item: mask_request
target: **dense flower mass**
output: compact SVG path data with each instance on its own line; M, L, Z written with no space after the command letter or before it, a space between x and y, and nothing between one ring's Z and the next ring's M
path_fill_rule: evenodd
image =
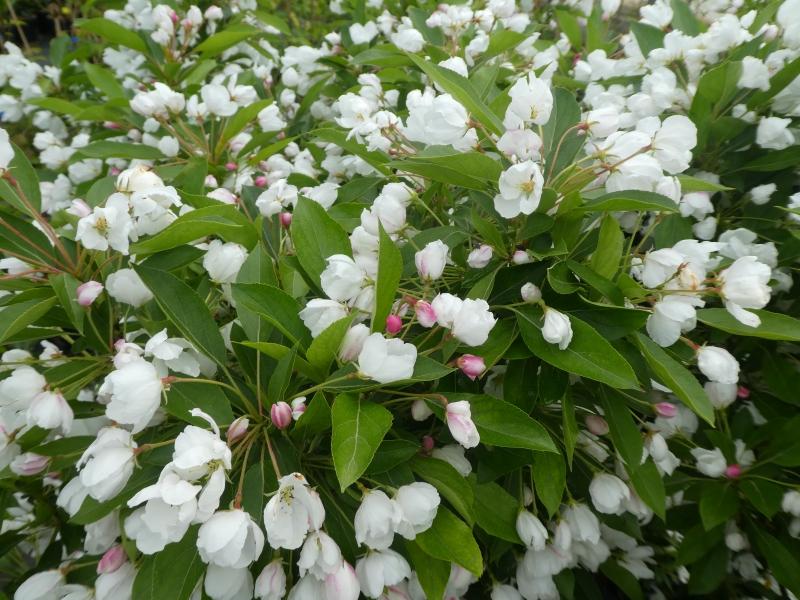
M0 582L13 600L251 600L455 599L542 600L562 598L800 597L800 446L797 439L800 378L800 308L793 280L800 255L800 0L657 0L636 5L618 0L456 0L446 3L333 0L308 30L273 13L271 1L239 0L224 4L130 0L89 3L70 31L51 40L47 57L5 41L0 68Z

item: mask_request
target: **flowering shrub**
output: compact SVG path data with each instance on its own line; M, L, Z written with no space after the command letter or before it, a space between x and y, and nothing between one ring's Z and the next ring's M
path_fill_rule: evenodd
M131 0L122 8L76 23L77 37L53 40L48 67L31 61L8 42L0 59L0 169L0 345L0 490L2 581L14 599L229 599L488 598L492 599L726 597L793 598L800 594L800 453L798 403L800 322L791 273L800 254L797 118L800 114L800 1L657 0L630 17L616 16L620 1L547 3L506 0L385 10L380 1L332 0L329 33L313 43L250 0L204 7Z

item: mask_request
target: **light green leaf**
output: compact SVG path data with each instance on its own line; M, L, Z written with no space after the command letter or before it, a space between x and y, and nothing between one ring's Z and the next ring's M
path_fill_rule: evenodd
M321 205L314 201L301 197L294 210L291 226L292 239L297 257L301 265L313 282L318 283L320 275L326 266L326 259L335 254L352 255L350 240L347 234L341 226L329 216Z
M200 55L205 59L213 57L218 55L230 47L257 35L261 33L260 29L244 24L235 24L224 30L215 33L196 46L192 47L192 52Z
M669 212L678 212L678 205L672 200L660 194L635 190L629 190L609 193L594 199L589 200L574 210L589 212L644 211Z
M372 331L375 332L383 330L395 299L403 270L403 261L399 249L380 225L379 242L378 269L375 294L375 308L372 318Z
M519 510L519 501L495 482L475 485L475 511L477 524L485 531L492 536L519 545L521 541L516 531L516 520Z
M192 526L179 542L169 544L161 551L144 557L136 573L136 577L133 583L132 598L136 600L161 600L165 598L172 600L188 600L205 570L205 566L198 553L196 545L199 526Z
M45 315L56 305L57 301L56 297L50 297L43 299L35 299L10 305L0 308L0 343L3 343L14 335L32 324Z
M552 517L559 511L566 483L566 467L563 457L559 454L539 452L534 452L532 469L536 494L547 510L548 514Z
M148 50L147 46L143 39L135 32L105 18L94 18L92 19L76 21L75 26L79 30L95 34L113 44L118 44L132 49L143 54L147 54Z
M475 514L473 509L474 501L473 488L465 478L451 465L445 461L433 458L415 458L411 464L412 470L425 481L437 488L440 493L470 525L475 521Z
M743 324L736 319L726 310L722 308L711 308L697 310L697 319L702 323L729 333L743 336L754 337L771 340L800 342L800 320L787 315L761 310L754 310L750 311L761 317L761 324L757 327L751 327Z
M148 145L131 143L101 140L90 143L86 146L79 148L76 154L78 157L99 158L103 159L112 158L139 159L152 160L162 159L165 157L159 149Z
M309 332L299 317L300 307L297 301L281 289L271 285L263 284L235 284L231 286L234 299L237 303L261 316L278 329L290 340L292 345L299 343L302 348L308 347L311 339Z
M417 535L416 542L424 552L438 559L456 563L472 573L479 578L483 571L483 562L480 549L468 526L445 507L439 506L438 511L431 528Z

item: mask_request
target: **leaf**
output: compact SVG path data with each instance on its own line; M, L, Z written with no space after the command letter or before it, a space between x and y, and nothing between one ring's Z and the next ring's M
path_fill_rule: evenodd
M86 309L79 304L77 300L77 292L80 282L67 272L49 277L49 281L58 299L61 308L66 312L68 317L79 333L83 333L83 326Z
M604 562L600 567L600 571L614 583L618 586L623 593L631 600L643 600L644 598L639 582L633 574L613 559Z
M729 482L714 482L703 486L699 504L699 510L703 526L706 532L727 521L736 515L739 509L739 499L735 490Z
M623 250L624 237L617 221L611 214L606 214L603 218L600 229L597 246L590 260L590 267L597 274L607 279L613 280L619 268Z
M630 28L636 38L638 45L645 57L654 49L662 48L664 44L664 32L658 28L639 22L634 21L630 23Z
M562 415L563 441L568 464L571 470L572 468L574 453L577 444L578 430L575 406L569 388L561 400Z
M628 468L634 471L640 464L643 453L643 444L641 432L634 422L631 412L624 399L616 392L609 391L602 395L605 417L608 422L611 436L616 450Z
M25 197L36 212L41 210L41 192L39 179L36 172L24 152L16 145L12 144L14 151L14 156L9 165L10 174L16 179L18 185ZM25 211L33 217L29 209L25 206ZM13 193L18 194L16 188Z
M91 143L78 149L77 154L84 157L105 159L110 158L140 159L151 160L164 159L163 153L157 148L143 144L140 144L99 140Z
M393 418L391 413L381 405L366 400L362 400L351 394L341 394L336 397L331 412L333 433L331 439L331 451L336 473L342 492L359 478L369 465L385 435L391 426Z
M419 69L423 71L429 78L446 92L453 96L455 100L462 104L473 117L494 134L500 135L505 131L500 119L483 102L469 80L450 70L439 66L429 61L408 52L407 55Z
M308 404L305 411L297 421L293 428L293 434L305 436L312 436L327 431L331 426L331 410L327 400L322 392L316 392Z
M688 584L690 594L695 595L709 594L719 587L727 575L729 559L729 552L725 544L718 543L701 561L697 562L690 572L690 576Z
M293 374L295 361L297 357L296 349L292 349L279 359L277 364L270 377L266 396L265 407L270 407L277 402L284 400L284 396L289 385Z
M104 18L94 18L92 19L76 21L75 26L79 30L95 34L103 38L112 44L118 44L132 49L145 55L149 52L147 46L143 39L133 31Z
M428 483L436 487L439 492L468 523L472 524L475 520L473 488L465 478L451 465L445 461L434 458L416 458L411 463L412 470L420 477Z
M558 452L552 440L544 427L516 406L499 399L486 395L443 393L450 403L463 400L469 401L472 419L476 426L480 435L482 443L507 448L518 448L549 452Z
M634 190L629 190L609 193L587 201L574 210L589 212L646 211L668 212L673 213L678 211L678 204L667 197L657 193Z
M772 340L800 342L800 320L784 314L775 313L764 310L754 310L750 311L761 317L761 324L757 327L752 327L742 324L725 309L721 308L711 308L697 310L697 319L702 323L729 333L738 335Z
M676 176L680 183L682 193L686 193L699 191L710 192L728 191L734 189L732 188L698 178L683 174L680 174Z
M375 307L372 319L372 332L383 331L386 325L386 320L390 312L396 296L403 270L403 260L399 250L382 226L379 226L379 239L378 266L375 295Z
M553 90L553 108L549 119L543 129L543 144L542 153L546 160L545 176L552 178L572 163L575 157L583 146L584 140L575 127L581 120L581 110L572 92L560 87Z
M193 417L190 413L191 408L199 408L205 412L214 419L218 426L223 427L229 425L235 419L228 398L219 386L213 384L197 382L179 382L171 384L166 394L167 399L165 410L170 414L186 422L202 427L209 426L206 421L198 417Z
M769 519L771 520L780 509L784 493L784 489L781 485L767 481L752 479L747 479L742 481L739 487L747 499L756 509Z
M225 345L217 324L212 317L206 304L191 287L169 273L137 265L135 270L153 294L158 306L180 333L193 344L196 349L222 366L227 364L227 355Z
M768 533L760 526L748 528L749 539L755 542L756 547L766 560L775 578L795 595L800 595L800 571L797 567L797 556L785 547L779 540Z
M548 514L552 517L558 513L566 484L566 469L563 457L559 454L534 452L532 469L536 494L547 510Z
M714 425L714 409L704 389L691 372L675 360L666 352L646 336L642 334L635 334L638 345L647 363L655 376L701 418L710 424Z
M281 289L271 285L263 284L235 284L231 286L234 299L237 303L261 316L278 329L291 341L292 345L299 343L302 348L307 348L311 340L309 332L298 315L300 310L298 302Z
M21 302L0 308L0 343L4 343L15 334L19 332L37 321L51 310L56 305L57 301L56 296L43 299L36 299L24 302Z
M321 205L314 201L300 197L294 210L291 226L291 236L298 259L304 270L315 283L319 282L320 275L326 266L326 259L336 254L352 256L351 244L348 236L344 229L329 216Z
M352 139L348 139L346 133L337 129L329 128L322 128L312 131L308 134L311 139L316 139L334 144L345 150L349 153L360 157L373 167L380 173L387 176L392 173L387 167L388 157L380 152L372 151L368 151L365 146Z
M431 527L427 530L417 535L416 542L423 551L435 558L450 562L454 562L472 573L479 578L483 571L483 562L480 549L468 526L445 507L439 506L437 514Z
M800 145L796 145L781 150L771 151L766 154L747 163L738 170L757 172L773 172L789 168L797 165L800 160Z
M405 439L389 440L384 439L377 451L372 462L364 473L369 474L378 474L385 473L409 462L419 451L419 444Z
M666 495L664 483L661 475L652 460L648 460L647 462L634 468L629 466L628 471L634 488L641 500L645 502L662 520L666 520Z
M84 63L83 67L87 77L94 87L103 92L109 99L118 98L127 98L126 92L113 73L107 69L91 63Z
M509 542L517 544L522 543L516 531L516 520L519 510L519 501L499 485L493 482L475 485L475 511L477 524L490 535Z
M199 54L205 59L218 55L227 49L260 33L260 29L244 24L235 24L224 30L215 33L207 38L202 42L192 48L191 52Z
M541 313L536 307L528 306L516 310L518 322L523 339L531 352L546 362L562 370L604 383L612 387L622 389L637 389L639 385L633 370L626 360L596 331L587 324L574 316L570 316L573 333L573 338L566 350L560 350L558 346L546 342L542 336L539 325L542 321Z
M259 112L263 109L273 103L272 99L262 99L239 109L233 116L229 118L217 145L218 148L224 147L226 143L234 137L248 125L255 121Z
M440 560L435 558L424 552L416 542L412 541L406 541L405 545L410 559L419 580L420 587L421 586L426 598L443 598L446 590L451 570L451 565L449 560Z
M390 162L388 166L406 172L423 176L431 180L475 190L484 191L496 184L502 171L501 163L491 158L485 154L473 151L467 152L458 152L448 146L430 146L422 152L411 157Z
M145 557L139 566L133 585L131 596L133 600L161 600L165 598L172 600L188 600L205 570L205 566L201 559L196 546L199 526L194 526L189 529L180 542L169 544L161 551Z
M342 345L343 340L353 320L352 316L348 316L333 323L329 326L319 335L313 339L306 353L307 361L322 374L327 374L331 364L335 360Z

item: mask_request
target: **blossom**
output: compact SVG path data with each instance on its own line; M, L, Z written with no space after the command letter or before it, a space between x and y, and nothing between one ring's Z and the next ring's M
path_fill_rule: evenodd
M367 546L372 549L381 550L389 548L394 538L395 529L402 518L401 508L395 501L391 499L381 490L371 490L365 494L355 514L354 522L356 541Z
M450 248L439 239L429 243L423 249L415 252L415 264L420 275L424 279L430 281L440 279L449 258Z
M592 480L589 489L592 501L594 506L600 513L609 514L620 514L623 509L623 503L630 498L630 491L628 487L624 482L614 475L606 473L598 473Z
M703 474L709 477L716 478L721 477L724 473L727 467L727 463L724 456L719 448L715 448L712 450L708 450L701 448L694 448L690 451L696 462L696 468Z
M462 301L459 310L454 316L451 329L453 336L461 342L469 346L480 346L486 342L497 320L489 309L488 303L482 299L467 299Z
M456 364L463 373L473 380L483 374L486 369L485 361L482 357L469 354L464 354L457 359Z
M689 118L682 115L673 115L665 119L653 139L652 143L654 155L664 170L669 174L681 173L687 169L692 157L691 150L697 145L697 129L695 125Z
M395 525L395 531L407 539L415 539L416 535L425 531L430 528L437 513L440 502L439 492L432 485L422 482L416 482L399 487L393 499L399 512L399 517Z
M138 308L153 298L152 294L138 275L133 269L125 268L116 271L110 274L106 280L106 289L111 297L115 300Z
M292 423L292 408L287 402L280 401L273 404L270 408L270 418L275 427L282 430L287 428Z
M308 532L318 530L322 525L325 515L325 511L318 495L314 490L310 488L304 476L299 473L291 473L280 478L278 491L268 502L264 511L264 527L266 531L269 545L274 548L284 548L290 550L300 548Z
M286 592L286 585L287 581L285 572L280 559L276 559L265 566L255 581L254 590L255 597L259 600L281 600L284 596Z
M516 532L526 547L536 550L543 550L549 536L546 528L537 517L527 510L521 510L518 515L516 521Z
M732 265L720 273L719 280L722 284L720 291L727 310L740 322L751 327L759 327L761 320L757 315L744 309L761 309L770 301L771 290L768 284L771 277L771 270L769 266L760 262L753 256L744 256L735 260Z
M477 446L480 440L480 436L474 423L471 417L471 409L468 401L462 400L463 401L448 402L445 412L445 419L452 436L460 444L465 448L471 448Z
M501 216L509 219L521 214L529 215L535 211L539 205L544 184L544 179L540 167L530 159L511 166L500 175L499 184L500 193L495 196L494 203L495 208Z
M102 284L96 281L88 281L81 284L76 288L76 298L79 305L86 307L91 305L103 291L104 287Z
M264 540L264 535L247 512L239 509L216 512L209 520L202 524L198 532L197 546L201 559L205 562L219 566L237 569L247 567L259 557L263 548Z
M128 254L129 244L129 237L133 229L134 225L129 212L128 200L124 196L112 195L103 207L95 207L90 215L83 217L78 221L76 239L87 249L104 251L111 248L124 254Z
M398 338L386 339L381 333L373 333L365 339L360 353L359 353L357 366L359 372L362 376L385 384L412 378L417 356L417 348L412 344L404 342Z
M334 300L315 298L309 301L304 308L300 311L299 315L304 324L310 331L312 337L317 337L329 326L335 322L347 316L347 309L340 303Z
M390 549L376 551L370 551L362 558L358 560L355 570L359 581L362 593L371 598L378 598L385 588L399 583L411 575L411 570L406 560L398 553Z
M737 383L739 374L739 365L737 360L726 350L722 348L711 346L703 346L697 349L698 366L701 372L711 381L727 384L733 384Z
M137 445L128 431L114 427L106 427L99 431L96 438L84 452L77 464L81 483L86 489L89 495L100 503L115 497L124 487L133 472L135 452Z
M406 136L409 140L421 142L430 145L451 145L458 149L466 149L469 145L467 134L469 130L469 116L465 108L449 94L434 95L433 90L428 89L423 93L418 90L413 90L407 95L406 103L409 113L404 131Z
M746 56L742 58L741 69L741 74L738 81L738 87L749 89L759 89L765 91L769 89L770 85L770 77L768 68L762 61L757 58L750 56Z
M508 90L511 100L505 113L504 126L508 129L522 129L526 124L545 125L549 120L554 103L552 94L548 82L537 77L533 72L520 79Z
M472 268L477 269L481 269L487 266L491 260L493 255L493 251L491 246L484 244L472 250L467 257L467 264Z
M163 387L161 378L154 366L143 359L133 361L114 371L107 376L99 390L100 394L108 396L110 400L106 408L106 415L111 419L124 424L132 425L134 434L145 428L155 414L160 405Z
M352 300L358 296L364 283L365 275L363 271L351 257L341 254L335 254L326 259L327 265L320 276L321 287L328 297L339 302L346 302Z
M219 240L214 240L209 243L205 256L204 254L202 263L212 281L219 283L230 283L234 282L238 273L248 256L246 248L239 244L232 242L226 242L224 243Z
M544 322L541 331L543 338L549 343L558 345L559 349L563 350L567 348L572 340L573 334L571 323L568 316L550 307L546 307L544 313Z
M339 360L343 362L349 362L355 360L362 350L364 342L370 334L369 328L364 323L358 323L350 328L345 335L338 353Z
M763 148L774 150L781 150L787 148L795 143L794 135L788 128L791 123L791 119L787 118L773 117L762 117L758 124L756 132L756 143Z
M36 425L44 429L55 429L59 428L64 434L69 433L72 426L74 414L72 410L60 392L47 391L43 391L33 398L27 412L27 421L30 426Z

